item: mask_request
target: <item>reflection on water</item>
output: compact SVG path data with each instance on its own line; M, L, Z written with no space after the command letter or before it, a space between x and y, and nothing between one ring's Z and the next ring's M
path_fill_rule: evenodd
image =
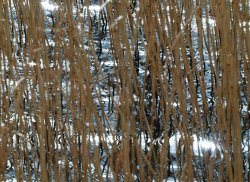
M48 0L44 0L40 2L42 3L41 4L44 9L44 10L51 11L57 10L59 6L54 3L53 3Z
M98 5L90 5L88 8L90 11L94 11L94 12L102 10L100 9L102 8ZM84 7L84 9L88 9L86 8L88 7Z
M209 140L204 139L197 137L198 136L194 134L192 137L192 148L194 156L203 156L204 152L209 152L212 158L213 157L223 157L223 150L216 142ZM178 149L177 148L179 141L180 143L181 137L183 140L184 136L184 135L179 132L178 132L173 136L171 137L169 141L170 145L170 152L173 154L175 154Z

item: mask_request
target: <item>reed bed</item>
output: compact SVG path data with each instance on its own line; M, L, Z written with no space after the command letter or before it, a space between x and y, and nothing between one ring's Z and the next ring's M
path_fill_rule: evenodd
M0 0L0 95L0 181L14 180L21 181L207 181L249 181L250 93L250 52L249 1L209 0L172 1L168 0L111 0L93 2L89 0L57 0L51 1L17 0ZM195 142L208 141L213 143L215 147L202 148L198 143L198 155L194 148Z

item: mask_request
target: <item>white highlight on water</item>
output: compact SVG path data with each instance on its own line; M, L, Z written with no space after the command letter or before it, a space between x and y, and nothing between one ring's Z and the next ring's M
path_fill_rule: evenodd
M51 11L52 11L56 10L60 7L54 3L49 2L49 0L45 0L41 2L41 4L44 9L44 10Z

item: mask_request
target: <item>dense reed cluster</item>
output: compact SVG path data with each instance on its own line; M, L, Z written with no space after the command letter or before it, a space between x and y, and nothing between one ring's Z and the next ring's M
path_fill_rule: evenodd
M250 121L250 23L249 1L245 0L230 1L225 0L101 0L93 2L89 0L55 0L51 1L25 0L0 0L0 147L0 180L16 179L20 181L160 181L168 180L179 181L250 181L249 169L250 159L249 155ZM206 140L207 146L201 145Z

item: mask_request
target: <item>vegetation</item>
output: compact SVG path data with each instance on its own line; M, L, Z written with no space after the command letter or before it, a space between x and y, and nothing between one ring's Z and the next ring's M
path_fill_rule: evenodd
M0 180L4 181L15 178L19 181L148 181L161 181L171 179L180 181L250 181L249 169L250 87L250 53L249 2L245 0L232 1L226 0L181 0L177 1L167 0L114 0L98 1L99 11L90 11L93 4L90 0L53 0L54 8L46 11L39 0L1 0L0 5L0 95ZM212 141L217 149L201 149L196 156L193 147L195 139L199 141ZM176 137L174 144L169 141Z

